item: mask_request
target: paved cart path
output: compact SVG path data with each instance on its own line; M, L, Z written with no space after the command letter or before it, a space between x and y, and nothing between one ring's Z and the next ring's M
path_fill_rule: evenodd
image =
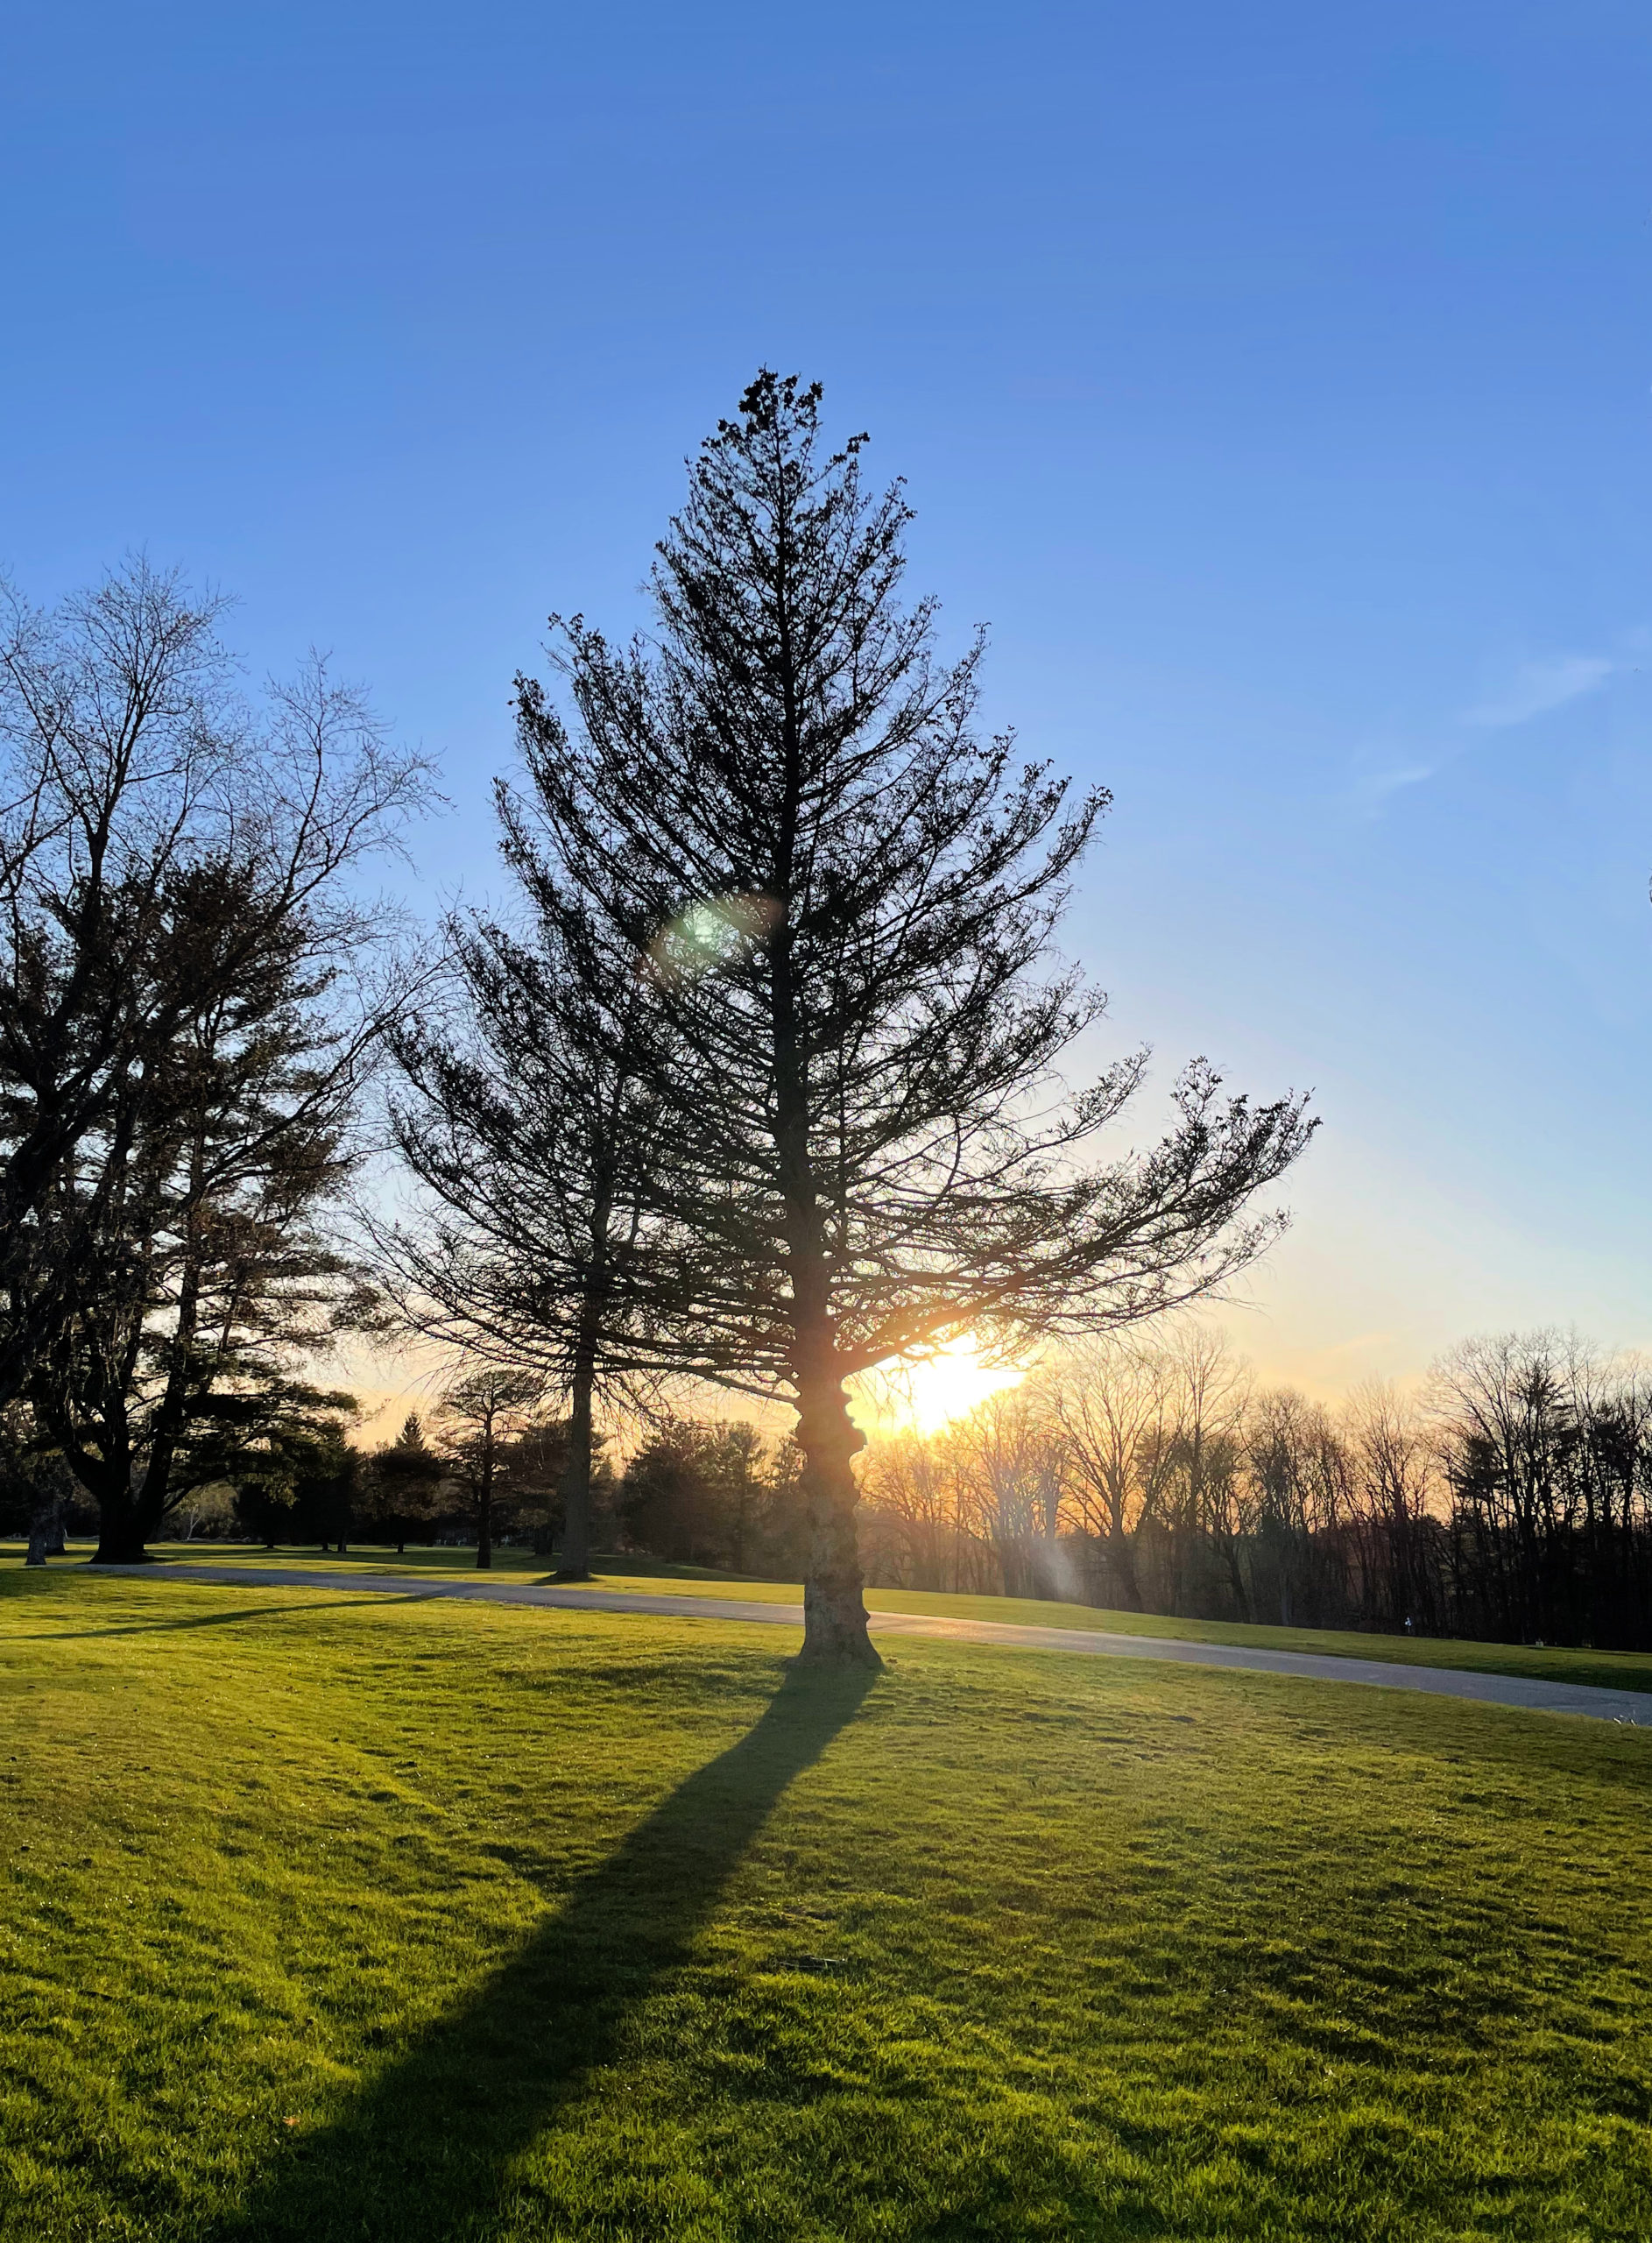
M913 1637L1278 1673L1300 1678L1413 1691L1652 1727L1652 1695L1500 1674L1245 1646L924 1615L876 1612L870 1617L874 1635ZM321 1586L338 1590L411 1597L449 1597L501 1604L646 1614L684 1620L703 1618L802 1627L802 1606L727 1598L490 1581L427 1581L413 1574L376 1575L305 1568L160 1564L96 1567L100 1574L253 1587Z

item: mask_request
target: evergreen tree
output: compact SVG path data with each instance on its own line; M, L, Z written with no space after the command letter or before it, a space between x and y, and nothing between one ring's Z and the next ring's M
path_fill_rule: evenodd
M652 1136L653 1209L672 1240L670 1327L677 1368L795 1403L810 1524L805 1659L872 1662L855 1534L857 1431L846 1408L845 1379L972 1332L1012 1347L1047 1333L1127 1322L1212 1288L1276 1236L1280 1218L1242 1219L1247 1202L1301 1151L1309 1126L1295 1099L1253 1109L1198 1064L1180 1079L1173 1130L1147 1156L1104 1163L1094 1144L1141 1079L1140 1054L1069 1099L1055 1067L1101 1007L1050 955L1069 880L1107 802L1099 791L1070 806L1065 783L973 729L980 642L949 667L935 653L933 604L900 605L905 498L863 487L860 437L828 454L818 431L819 391L763 371L702 450L653 575L653 638L617 649L578 618L558 626L557 657L575 707L570 728L536 682L519 682L520 739L547 826L556 876L652 966L660 1121Z
M531 808L500 789L505 854L528 910L524 931L480 916L448 923L455 987L447 1012L399 1023L390 1041L399 1075L391 1100L392 1136L418 1192L406 1219L378 1227L380 1263L405 1327L515 1376L527 1367L568 1402L560 1492L563 1525L559 1580L589 1578L596 1399L655 1365L649 1301L660 1281L651 1271L658 1224L646 1217L647 1178L658 1150L650 1008L612 925L551 871Z
M429 1441L419 1412L409 1411L394 1441L379 1446L368 1460L364 1477L364 1511L381 1536L396 1540L399 1551L423 1528L427 1535L432 1522L439 1517L444 1497L445 1468Z
M297 909L251 954L240 939L252 870L217 860L180 869L167 886L152 971L180 985L173 1030L120 1088L108 1130L83 1142L62 1165L38 1228L48 1260L78 1256L73 1310L62 1316L30 1380L34 1412L101 1511L100 1562L131 1562L180 1497L230 1470L238 1446L256 1445L292 1413L302 1360L371 1313L356 1275L328 1235L326 1219L351 1164L350 1121L365 1038L358 1024L339 1022L331 1005L332 967L314 955L313 928Z
M371 1040L372 1017L385 993L357 972L385 933L384 917L344 890L343 874L393 837L426 789L423 765L391 749L359 693L332 683L320 662L254 711L233 690L234 662L215 633L222 602L200 598L139 560L46 614L0 586L0 1403L30 1393L46 1412L66 1370L65 1354L102 1348L101 1382L136 1374L152 1324L138 1308L164 1100L176 1098L212 1007L236 1008L275 969L330 988L333 1026L355 1005L357 1035L333 1051L334 1079ZM114 1263L129 1263L121 1304L113 1305ZM120 1554L138 1551L123 1528ZM98 1458L116 1473L129 1459Z

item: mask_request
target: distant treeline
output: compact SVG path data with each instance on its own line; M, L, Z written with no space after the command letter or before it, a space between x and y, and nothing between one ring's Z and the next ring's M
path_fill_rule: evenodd
M1120 1340L1086 1347L928 1440L910 1435L874 1443L865 1463L862 1539L871 1581L929 1589L1000 1591L1190 1617L1652 1649L1652 1369L1633 1358L1609 1358L1551 1332L1472 1341L1448 1355L1415 1396L1373 1384L1332 1411L1293 1391L1257 1387L1218 1337L1195 1326L1164 1345Z
M1610 1358L1551 1332L1472 1341L1450 1354L1415 1393L1373 1383L1335 1409L1256 1382L1217 1334L1191 1322L1165 1339L1119 1338L1081 1345L935 1434L886 1433L872 1440L861 1462L860 1542L872 1585L1064 1599L1106 1608L1242 1622L1652 1649L1652 1370L1632 1357ZM781 1579L799 1578L808 1539L800 1454L789 1440L768 1446L751 1426L677 1419L662 1424L602 1488L604 1539L662 1558Z
M934 1434L881 1433L861 1459L860 1542L871 1585L1073 1601L1098 1607L1242 1622L1652 1650L1652 1369L1634 1356L1610 1357L1548 1332L1470 1341L1444 1358L1415 1393L1368 1384L1336 1409L1254 1381L1218 1334L1192 1323L1166 1340L1117 1338L1079 1346ZM515 1539L548 1552L559 1532L565 1426L493 1372L372 1452L312 1434L272 1471L203 1492L180 1509L181 1532L330 1544ZM779 1580L800 1578L808 1546L802 1456L794 1441L769 1442L750 1424L661 1419L622 1462L604 1442L594 1478L595 1525L604 1547ZM0 1468L0 1525L25 1525L32 1492ZM76 1490L67 1505L71 1529L90 1526L92 1509Z
M1633 1357L1605 1357L1572 1339L1548 1332L1471 1341L1450 1354L1415 1393L1369 1384L1336 1409L1256 1382L1216 1334L1190 1323L1168 1339L1121 1338L1083 1345L935 1433L875 1436L861 1461L860 1543L871 1585L1068 1600L1105 1608L1242 1622L1652 1650L1652 1369ZM767 1449L750 1426L670 1424L633 1455L609 1498L614 1533L657 1556L796 1579L803 1530L794 1449Z

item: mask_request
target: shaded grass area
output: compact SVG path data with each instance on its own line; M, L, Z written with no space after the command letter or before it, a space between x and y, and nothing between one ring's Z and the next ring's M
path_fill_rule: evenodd
M867 1590L869 1610L1233 1645L1592 1685L1652 1693L1652 1654L1366 1633L1175 1618L1049 1601L895 1589ZM170 1562L279 1566L312 1565L318 1570L484 1579L460 1549L421 1548L398 1554L371 1548L323 1557L312 1546L270 1553L237 1545L155 1545L153 1555ZM697 1596L735 1596L748 1602L801 1603L802 1587L624 1554L595 1560L596 1585L609 1588ZM496 1572L515 1580L550 1581L546 1561L524 1550L496 1553Z
M1643 1916L1652 1737L1603 1725L1283 1679L905 1641L873 1685L792 1680L763 1630L405 1600L103 1579L69 1571L0 1576L0 1839L10 1883L0 1931L0 2237L526 2242L526 2239L1317 2238L1639 2238L1652 2232L1652 1985Z

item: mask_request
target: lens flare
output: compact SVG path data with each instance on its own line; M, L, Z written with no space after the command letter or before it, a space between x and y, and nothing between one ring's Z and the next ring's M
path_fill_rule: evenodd
M760 945L779 921L780 908L773 899L760 894L746 893L697 901L665 925L648 945L647 958L652 973L665 986L679 986L735 966Z

